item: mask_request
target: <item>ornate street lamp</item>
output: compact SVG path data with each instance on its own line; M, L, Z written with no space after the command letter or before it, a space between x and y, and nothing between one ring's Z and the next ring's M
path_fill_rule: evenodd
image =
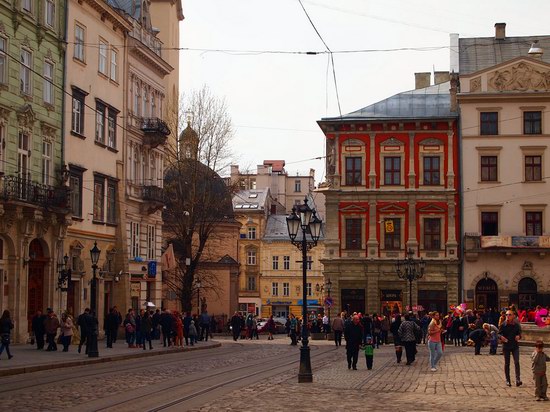
M409 311L412 312L413 305L412 304L412 283L417 280L423 277L425 268L425 262L421 257L418 261L413 258L414 252L410 247L404 260L396 260L396 272L399 278L405 280L409 282Z
M98 329L97 306L97 281L96 272L98 268L97 262L98 263L101 251L97 246L97 242L94 242L94 247L90 251L91 260L92 264L93 276L91 286L91 313L93 321L93 325L90 329L88 337L89 338L88 343L89 344L88 351L88 357L99 357L97 338L98 340Z
M316 215L315 211L308 206L308 201L306 196L303 204L293 208L291 214L286 218L290 241L294 245L302 252L302 267L303 271L302 276L302 293L302 345L300 349L300 365L298 379L298 383L312 383L312 375L310 355L310 349L308 345L308 332L307 325L308 321L307 302L307 252L317 245L321 232L322 221ZM297 238L298 233L301 228L301 238ZM311 240L306 239L309 232Z
M61 259L59 259L58 264L58 289L65 293L68 289L68 282L71 276L71 269L67 269L69 257L66 255Z

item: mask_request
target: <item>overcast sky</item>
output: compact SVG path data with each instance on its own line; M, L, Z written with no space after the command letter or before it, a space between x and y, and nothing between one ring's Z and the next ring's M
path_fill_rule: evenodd
M180 56L180 90L185 93L208 85L214 95L225 99L235 128L235 137L232 144L236 165L253 169L265 159L285 159L288 173L307 173L310 167L316 169L317 184L325 179L324 161L308 159L324 156L324 136L315 122L321 118L339 116L339 107L328 54L306 55L302 52L322 52L327 50L310 23L298 0L182 0L185 19L181 24L181 47L200 50L183 50ZM459 33L460 37L485 37L494 35L494 22L506 22L506 36L541 35L550 33L547 23L550 14L550 0L535 0L302 0L303 5L333 55L341 112L346 114L400 92L414 89L414 72L449 70L449 33ZM405 48L414 50L390 51Z

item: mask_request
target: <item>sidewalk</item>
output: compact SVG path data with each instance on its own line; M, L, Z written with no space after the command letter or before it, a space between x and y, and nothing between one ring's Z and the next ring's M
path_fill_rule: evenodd
M217 341L199 342L193 346L163 348L162 342L157 340L153 341L153 350L138 348L128 348L124 340L119 340L110 349L105 348L105 341L101 339L98 343L99 358L90 358L84 354L84 347L81 354L77 353L78 345L71 345L68 352L62 352L62 345L58 345L58 352L48 352L36 349L36 345L22 344L14 344L9 347L14 358L8 360L5 351L0 356L0 377L4 376L21 374L44 370L78 366L137 358L161 355L220 347L221 343Z

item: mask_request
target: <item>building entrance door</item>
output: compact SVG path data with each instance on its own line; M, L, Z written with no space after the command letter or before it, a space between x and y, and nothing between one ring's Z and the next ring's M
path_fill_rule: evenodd
M525 277L519 281L518 286L518 301L519 307L524 309L533 308L537 305L537 284L535 280L529 277Z
M44 272L46 261L42 246L39 240L35 239L29 244L29 254L30 260L28 264L28 304L27 308L28 330L31 333L31 321L37 310L41 310L45 314L44 301Z
M342 310L349 310L350 313L356 312L365 313L365 289L341 289L341 305Z
M479 281L476 286L475 292L476 308L479 309L486 309L495 308L498 310L499 306L498 301L498 289L497 285L495 281L489 278L484 278Z

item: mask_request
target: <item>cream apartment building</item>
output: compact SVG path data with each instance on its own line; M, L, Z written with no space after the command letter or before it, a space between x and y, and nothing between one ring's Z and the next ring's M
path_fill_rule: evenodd
M548 179L550 175L550 105L550 36L506 37L505 23L496 23L494 38L459 38L459 62L460 88L457 95L461 116L462 150L464 255L463 279L464 299L471 308L501 308L513 303L521 307L550 304L550 219Z
M90 284L92 277L90 254L95 242L101 251L99 263L98 304L98 317L101 323L108 308L114 304L116 291L122 287L114 281L119 270L115 265L118 249L116 237L120 231L119 208L120 193L124 179L123 171L125 94L126 73L124 69L126 62L126 37L133 25L103 0L68 0L67 50L66 54L64 142L69 175L68 181L71 191L72 225L68 228L62 254L69 256L70 279L63 308L76 315L91 305L90 298ZM119 306L123 306L123 302L118 301Z

